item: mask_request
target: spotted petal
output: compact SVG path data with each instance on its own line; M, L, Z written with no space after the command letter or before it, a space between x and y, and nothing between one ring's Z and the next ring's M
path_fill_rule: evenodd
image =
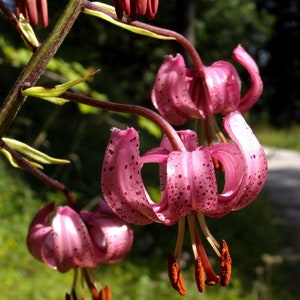
M152 207L153 203L150 198L144 186L140 172L142 164L141 164L139 152L139 140L138 133L132 128L123 131L115 128L112 129L110 141L105 153L101 179L104 198L112 209L119 217L127 222L137 224L148 224L154 221L159 221L153 212Z
M246 168L244 177L245 181L243 188L241 192L240 198L234 207L234 211L240 209L246 206L255 199L262 189L267 177L267 162L266 155L263 148L242 116L239 112L234 112L224 117L223 125L226 131L241 151L245 162Z
M85 223L87 227L93 242L101 254L102 255L101 262L110 264L118 262L124 258L128 254L131 249L133 241L133 232L128 223L125 222L116 216L104 201L100 201L99 206L96 213L85 211L81 212L81 216Z
M251 107L255 104L261 95L263 90L263 83L261 78L259 72L257 65L250 55L245 51L240 44L233 52L233 58L238 62L244 67L245 67L249 74L251 78L251 84L250 88L244 96L243 96L237 109L242 113L249 111Z
M170 55L166 57L158 72L151 96L153 104L162 116L172 124L177 125L183 125L189 118L194 117L201 118L198 109L191 99L188 89L188 78L186 78L186 68L183 57L179 54L174 57Z
M52 228L50 224L49 216L54 209L54 203L52 202L42 208L32 221L30 225L26 240L28 249L33 256L37 259L43 262L44 261L48 266L53 267L55 266L53 259L49 260L47 258L47 247L45 247L46 243L44 242L48 239L51 239L52 232Z

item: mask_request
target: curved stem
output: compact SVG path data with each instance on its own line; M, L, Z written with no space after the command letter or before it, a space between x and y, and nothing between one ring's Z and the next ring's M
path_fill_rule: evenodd
M93 2L86 1L85 7L92 10L102 12L108 15L117 21L125 24L129 24L138 28L141 28L163 36L175 38L178 43L188 52L194 64L195 69L198 74L198 76L202 78L204 74L202 70L203 68L203 64L201 59L195 48L190 41L180 34L174 31L158 27L151 25L138 21L130 21L129 19L125 19L119 20L116 15L116 14L110 11L104 9L92 3Z
M17 152L11 148L5 143L1 140L0 141L0 147L8 151L16 162L18 163L18 165L25 169L41 181L53 188L62 192L65 196L71 207L76 210L76 202L73 196L67 187L60 182L50 177L38 169L34 167L30 164L30 162L25 159Z
M161 128L166 135L170 141L175 151L187 151L182 141L177 133L173 127L164 119L160 115L153 111L147 108L135 105L127 104L113 103L115 102L97 100L90 97L69 92L64 92L60 97L77 103L81 103L101 109L117 112L129 113L142 116L152 121Z

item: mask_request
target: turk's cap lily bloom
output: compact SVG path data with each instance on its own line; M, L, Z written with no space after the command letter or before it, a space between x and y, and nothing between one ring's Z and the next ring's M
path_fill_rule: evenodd
M203 78L198 76L196 70L186 68L183 57L179 54L174 57L170 55L166 57L158 71L155 83L153 87L151 96L153 104L163 117L171 123L175 125L183 125L188 119L207 118L218 113L225 115L236 110L245 113L254 105L259 98L263 89L263 85L258 68L255 62L240 44L233 52L233 58L247 70L251 78L251 86L245 95L241 98L241 80L235 68L231 63L224 61L218 61L209 66L203 66L202 72Z
M39 16L40 16L42 23L43 26L46 27L48 26L48 7L47 0L16 0L16 12L18 16L21 12L27 20L31 25L37 26L39 22Z
M224 118L223 126L234 143L220 143L209 146L198 146L195 132L182 130L179 134L188 150L184 152L174 151L168 141L163 140L161 146L151 150L141 157L139 153L139 135L132 127L125 130L112 129L110 141L105 153L104 162L102 170L102 188L105 200L115 213L121 218L129 223L146 224L153 222L160 222L166 225L174 225L180 218L195 212L200 212L207 216L216 218L224 216L231 211L240 209L252 202L262 189L267 176L267 163L264 151L252 131L239 112L233 112ZM144 163L156 163L160 164L161 198L156 204L150 197L144 185L141 172ZM213 159L217 160L223 165L225 182L223 191L219 194L215 173Z
M118 218L108 207L104 202L100 204L96 212L83 211L79 213L68 206L61 206L57 207L53 217L49 217L55 210L54 203L49 203L38 212L30 225L27 237L27 247L33 256L44 263L48 266L62 272L66 272L71 269L78 267L87 268L94 268L103 263L114 263L122 259L127 255L131 248L133 240L133 233L128 224Z
M120 21L123 17L124 12L126 14L125 15L129 16L132 20L136 20L137 16L140 15L146 15L149 20L150 18L150 20L154 18L157 12L158 8L159 0L114 0L114 4L117 16Z

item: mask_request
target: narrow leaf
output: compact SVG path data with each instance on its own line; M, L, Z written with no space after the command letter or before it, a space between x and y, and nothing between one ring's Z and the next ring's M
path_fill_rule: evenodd
M165 36L154 33L149 30L144 29L136 27L132 25L120 22L108 15L103 12L95 11L90 9L84 8L83 11L85 13L93 16L98 17L104 20L122 28L137 34L147 36L158 39L171 40L175 40L175 38L173 37ZM98 2L94 2L92 3L110 12L114 11L114 7Z
M10 147L16 151L22 154L28 158L31 159L37 163L46 164L65 164L70 162L70 161L63 159L54 158L34 148L33 148L26 144L16 140L8 138L3 138L3 141Z

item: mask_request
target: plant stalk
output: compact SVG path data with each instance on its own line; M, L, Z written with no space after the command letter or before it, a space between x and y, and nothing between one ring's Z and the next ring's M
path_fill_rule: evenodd
M67 6L49 36L36 50L33 54L30 60L11 89L0 109L0 137L2 137L15 118L19 110L27 98L21 95L21 90L25 87L29 87L34 86L49 62L59 48L65 38L82 10L86 1L82 0L70 0Z

